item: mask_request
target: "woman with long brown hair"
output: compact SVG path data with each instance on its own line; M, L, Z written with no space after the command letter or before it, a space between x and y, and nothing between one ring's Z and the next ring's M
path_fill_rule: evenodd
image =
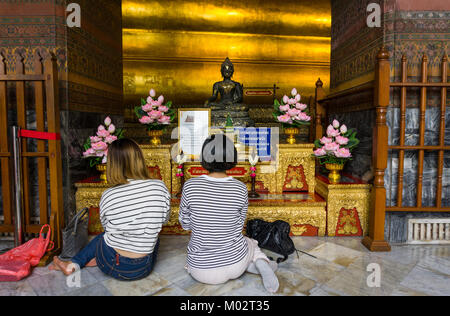
M103 193L100 203L100 219L105 232L94 239L79 253L69 262L64 262L55 257L52 269L61 270L64 274L68 275L88 265L96 265L106 274L120 280L127 281L139 280L148 276L151 272L156 260L159 244L159 234L164 223L168 221L170 214L170 194L163 181L150 179L142 151L134 141L129 139L120 139L111 144L109 148L107 166L107 173L108 183L114 186Z

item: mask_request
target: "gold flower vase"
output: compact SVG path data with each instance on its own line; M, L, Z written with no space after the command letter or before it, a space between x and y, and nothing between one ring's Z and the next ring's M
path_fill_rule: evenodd
M149 132L148 130L148 134L151 138L151 139L150 143L154 146L160 146L161 144L161 138L160 138L163 134L163 130L150 130Z
M96 170L100 172L100 177L101 183L107 184L107 177L106 173L107 169L107 165L105 164L98 164L100 165L96 165Z
M299 128L291 127L289 128L285 128L284 130L285 134L289 136L287 140L288 143L291 144L291 145L296 143L296 139L295 135L298 135L300 132Z
M340 171L342 171L344 167L344 164L325 164L326 169L330 171L328 178L329 178L330 183L339 183L339 182L341 178Z

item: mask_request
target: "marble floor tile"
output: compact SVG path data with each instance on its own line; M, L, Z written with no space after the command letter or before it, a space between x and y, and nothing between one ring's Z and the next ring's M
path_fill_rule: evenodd
M171 284L167 287L163 288L156 292L151 295L153 296L190 296L190 294L173 284Z
M28 278L27 280L30 285L38 296L59 296L64 295L68 293L77 289L78 288L69 287L67 280L68 278L58 271L51 271L51 273L46 274ZM97 281L89 272L83 269L81 270L80 283L81 288L86 287L90 285L95 284Z
M368 255L357 259L349 265L347 269L336 275L337 276L323 285L322 290L340 295L351 296L382 296L391 295L399 285L413 269L415 265L399 265L398 263L389 261L372 255ZM369 286L369 281L374 272L373 270L368 270L369 264L377 264L380 269L380 287L373 287Z
M325 238L313 237L292 237L293 241L295 245L296 249L307 252L311 250L324 243L325 242Z
M12 282L0 283L0 296L35 296L37 295L26 279L18 282Z
M351 249L365 253L370 253L368 249L362 244L362 238L358 237L327 237L323 239L325 239L327 243L328 242L343 246Z
M189 275L187 277L175 283L178 287L193 296L221 296L238 289L244 287L245 283L242 279L242 277L239 279L228 281L227 283L219 285L209 285L198 282Z
M317 282L302 275L286 269L281 268L276 272L280 285L279 289L276 295L283 296L308 296L311 294L311 290L318 286Z
M445 274L433 272L418 265L411 272L403 281L400 285L402 286L418 292L433 296L450 296L450 287L449 276Z
M309 251L310 254L320 259L323 259L341 266L346 267L353 263L357 259L363 257L364 253L342 246L327 242Z
M404 287L400 285L392 292L391 296L406 296L408 297L413 296L411 297L417 296L419 297L428 296L428 295L421 292Z
M181 253L176 255L170 256L164 259L159 258L156 263L154 267L154 271L171 282L176 282L187 277L188 275L186 268L185 270L186 263L186 259L187 255L185 253Z
M398 246L394 245L391 252L375 253L375 255L385 259L403 264L416 264L423 258L429 256L435 256L445 258L450 258L450 247L446 246L433 246L431 245L427 246L405 245Z
M156 273L152 272L147 278L137 281L129 282L119 281L111 278L111 279L102 282L103 286L108 290L115 296L141 296L150 295L159 291L169 285L169 281L168 281L161 276Z
M317 287L311 290L310 295L311 296L319 296L323 297L330 296L339 296L339 295L330 291L325 290L322 285Z
M345 267L326 260L320 259L316 259L309 256L302 254L298 259L296 256L292 256L289 260L284 263L280 263L279 267L293 272L315 281L319 283L325 283L336 276L337 274L345 269Z
M74 291L72 291L66 294L66 296L112 296L112 294L103 284L99 283L81 288Z
M450 281L450 260L445 259L440 257L432 256L427 256L425 257L419 261L418 265L423 268L427 269L435 273L440 274L447 275L449 278L449 283Z

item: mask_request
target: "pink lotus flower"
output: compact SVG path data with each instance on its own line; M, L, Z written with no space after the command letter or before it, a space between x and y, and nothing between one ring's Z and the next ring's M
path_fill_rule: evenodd
M105 118L104 124L107 126L109 126L110 125L112 121L110 117L108 116L109 117Z
M114 124L111 124L110 126L109 124L108 131L111 135L112 134L116 131L116 128Z
M164 96L162 95L160 96L159 96L158 100L159 104L163 104L164 100Z
M289 104L284 105L280 106L280 110L281 112L285 112L289 111L290 108Z
M152 97L148 97L147 100L147 104L152 104L154 101Z
M143 106L142 105L142 110L146 112L149 112L153 110L153 106L151 104L147 104Z
M336 143L338 143L340 145L347 145L349 141L349 139L345 137L341 136L337 136L336 139Z
M298 118L302 121L307 121L308 123L311 119L311 117L306 114L307 113L301 112L298 117L300 117Z
M109 136L105 138L105 142L108 144L110 144L117 140L117 136L110 135L112 136Z
M288 114L292 117L298 116L301 112L301 111L295 108L291 109L288 112Z
M338 144L334 142L330 143L328 143L324 145L323 149L328 152L335 152L335 151L339 150L340 147L339 144Z
M327 136L330 137L335 137L339 135L340 135L340 134L339 130L335 130L331 124L327 129Z
M297 101L294 99L292 98L288 100L288 104L291 105L296 104Z
M295 96L295 100L298 102L302 101L301 100L301 96L302 95L298 94Z
M284 104L288 104L289 98L286 94L283 98L283 100Z
M95 136L91 136L90 139L91 143L101 142L99 141L103 140L99 137Z
M150 104L155 108L160 106L161 104L160 105L159 101L155 100L152 100Z
M107 149L108 147L107 143L106 143L102 141L100 142L99 142L92 144L92 149L98 152L101 151L103 151Z
M330 138L324 137L321 139L320 138L320 142L323 144L328 144L333 142L334 141Z
M340 125L339 121L335 120L334 120L332 124L335 129L338 129Z
M158 119L158 122L165 125L170 124L170 120L171 120L169 116L162 115L164 116L160 116L162 117Z
M346 125L342 125L340 129L341 133L343 134L347 133L348 129L347 129Z
M254 173L252 173L251 176L252 178L256 178L256 174Z
M334 152L334 155L338 158L348 158L352 157L351 153L350 153L349 149L345 148L340 148Z
M167 106L160 106L158 109L158 111L165 113L169 110Z
M155 97L156 95L156 91L153 89L151 89L149 93L149 94L151 97Z
M95 150L93 148L89 148L86 152L83 152L83 156L85 157L89 157L95 155Z
M109 131L102 129L104 130L101 130L97 132L97 136L104 138L108 136L110 136L110 135Z
M291 92L291 94L293 97L297 97L296 96L298 93L297 89L295 88L293 88Z
M99 125L98 127L98 131L106 130L105 129L105 127L103 125Z
M306 104L298 103L296 104L296 108L302 111L304 111L307 107L307 105Z
M161 112L156 110L152 110L149 114L150 118L154 119L155 120L161 118L162 114Z
M284 123L290 123L292 122L291 117L287 114L279 116L278 117L278 121Z
M317 149L315 152L314 150L314 155L318 157L325 156L327 154L325 150L322 148Z
M140 120L139 118L139 122L142 124L150 124L154 122L154 119L150 118L152 117L147 116L143 116Z

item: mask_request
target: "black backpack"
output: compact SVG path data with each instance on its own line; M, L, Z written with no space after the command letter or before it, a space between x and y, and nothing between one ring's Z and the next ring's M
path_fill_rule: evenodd
M257 241L260 248L266 249L275 253L281 254L284 258L277 258L277 264L287 260L289 256L295 252L301 252L315 258L314 256L301 251L297 250L290 236L290 227L289 223L279 220L271 223L258 219L247 221L247 229L246 227L247 236ZM269 257L270 260L275 261L273 258Z

